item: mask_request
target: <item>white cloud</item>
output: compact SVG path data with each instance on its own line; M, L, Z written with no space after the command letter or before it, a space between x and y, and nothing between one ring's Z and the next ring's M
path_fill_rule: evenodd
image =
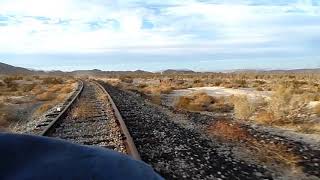
M244 52L267 49L276 51L292 49L297 50L303 42L307 44L310 39L319 37L318 33L320 28L318 17L320 16L319 6L315 6L310 0L292 2L285 5L257 3L253 6L251 1L233 1L212 3L203 1L189 0L184 1L178 0L166 2L158 0L147 1L129 0L111 1L57 0L53 1L35 0L1 0L0 5L0 16L11 16L7 26L0 26L0 52L22 52L26 53L47 52L93 52L128 51L148 53L156 52L169 53L194 52L227 52L238 48ZM144 19L148 19L153 25L152 29L142 29ZM102 26L98 23L106 23L107 19L113 22ZM97 23L95 28L90 27L90 23ZM62 20L68 22L63 25L58 23ZM49 18L48 20L42 20L38 16ZM308 21L296 21L297 17Z

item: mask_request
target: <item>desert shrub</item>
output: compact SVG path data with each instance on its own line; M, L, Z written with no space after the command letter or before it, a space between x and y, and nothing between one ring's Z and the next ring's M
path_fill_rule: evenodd
M43 114L53 107L54 105L51 103L46 103L44 104L43 104L39 107L37 109L34 113L36 116L39 116Z
M255 121L262 124L271 124L273 123L275 119L273 113L266 111L261 111L260 113L259 111L255 117Z
M133 82L133 78L130 76L122 76L119 78L121 82L128 83L132 83Z
M215 85L213 86L220 86L223 82L223 81L219 79L215 79L217 80L214 80L213 84Z
M40 78L40 76L32 76L33 78L39 80Z
M171 85L166 83L163 83L157 86L149 86L145 88L143 88L143 92L147 94L168 94L174 90L173 86L172 88Z
M93 110L92 109L93 107L89 104L84 102L80 102L76 107L72 109L71 113L71 117L74 119L82 118L84 119L88 117L89 116L91 116L87 113Z
M191 98L185 96L181 96L181 98L180 96L176 104L175 105L176 108L181 109L185 108L190 104L191 100Z
M50 85L47 90L48 92L55 93L58 91L60 91L62 87L60 84L53 84L55 85Z
M235 117L239 119L247 119L255 112L256 108L255 104L249 101L250 100L246 97L248 96L235 96L234 100L233 101L234 105Z
M298 156L291 151L288 151L288 147L279 143L261 141L249 133L246 128L242 127L236 123L228 123L230 122L220 120L220 121L215 122L207 128L207 133L214 136L223 141L230 141L234 143L240 143L245 146L247 151L264 164L270 165L274 164L281 165L292 170L297 170L300 159Z
M61 102L65 101L66 97L67 99L67 94L65 93L61 93L63 94L58 94L55 99L56 102Z
M32 90L36 85L37 84L26 84L22 86L21 89L23 92L28 92Z
M17 109L9 106L4 106L6 107L1 108L1 111L0 116L1 114L0 120L1 118L3 122L11 123L12 122L16 122L20 120L19 116L17 112Z
M7 84L7 86L9 89L9 91L18 91L18 84L13 82L9 83L11 84Z
M320 124L318 123L307 123L303 124L300 124L297 129L298 132L300 132L308 134L313 134L320 133Z
M148 98L151 102L155 104L160 105L162 104L161 100L161 96L159 95L150 95L152 96L148 96Z
M60 78L51 77L47 77L42 79L43 80L43 84L62 84L63 82L64 81Z
M315 106L314 109L315 115L316 113L319 118L320 116L320 104L319 104Z
M6 85L4 83L0 81L0 87L2 87Z
M40 101L47 101L52 100L56 97L54 93L49 92L46 92L42 93L36 96L36 99Z
M62 93L66 93L64 94L71 93L73 90L73 88L69 86L64 86L62 89L61 88L59 92Z
M209 125L208 131L209 133L217 136L221 138L233 141L238 141L236 142L242 141L247 139L249 135L244 129L237 124L234 124L228 123L225 121L216 121L218 122L214 123L210 126Z
M31 90L32 93L37 95L42 94L45 90L41 87L43 86L37 85Z
M241 87L243 88L248 87L247 82L246 80L242 79L236 79L238 80L234 80L235 85L233 86L238 88Z
M292 87L288 87L282 85L277 88L273 94L269 103L268 108L269 112L273 113L275 119L279 122L284 122L289 121L293 122L300 111L305 105L306 104L305 100L300 96L302 95L294 95L294 91Z
M21 76L7 76L9 77L5 77L3 81L8 84L9 83L16 80L21 80L24 78Z
M266 84L266 82L261 80L255 80L254 83L256 83L260 85Z
M215 98L215 103L210 105L209 107L209 111L216 112L226 113L232 111L233 109L233 105L234 104L230 103L229 98L223 97L218 97L220 98Z
M228 112L232 110L232 106L228 104L224 98L217 98L210 96L206 93L200 92L201 93L196 93L192 94L189 96L183 96L179 97L174 107L177 109L183 109L191 111L203 111L222 112Z
M149 85L144 84L140 84L136 86L138 87L136 88L142 89L147 87Z

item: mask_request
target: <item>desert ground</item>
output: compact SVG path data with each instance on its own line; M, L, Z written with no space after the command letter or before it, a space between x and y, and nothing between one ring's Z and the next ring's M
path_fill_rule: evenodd
M2 131L18 133L32 132L32 128L38 124L46 121L46 116L53 112L69 99L79 86L80 79L88 83L92 81L99 82L112 96L130 131L143 160L151 165L155 170L168 179L209 179L216 176L222 179L234 177L236 173L245 179L251 177L273 179L319 179L320 125L320 75L316 73L277 73L267 72L253 73L238 72L236 73L175 73L171 74L151 73L131 73L98 75L48 76L35 76L3 75L0 79L0 95L1 127ZM82 116L86 117L91 108L86 107L87 102L84 102L73 109L70 116L76 112L82 112ZM225 170L220 164L212 165L216 161L234 168ZM199 143L202 148L196 149L192 146ZM191 150L187 154L180 148ZM252 172L246 170L250 167L254 168ZM206 150L218 155L207 154ZM192 174L193 170L200 174Z

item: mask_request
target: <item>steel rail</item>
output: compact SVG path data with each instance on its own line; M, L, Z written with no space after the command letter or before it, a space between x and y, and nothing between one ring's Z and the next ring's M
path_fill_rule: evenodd
M128 155L129 155L135 159L137 160L141 160L141 158L137 149L135 145L127 127L120 113L111 96L110 95L101 84L95 81L92 81L96 84L102 89L107 96L111 105L115 116L118 121L119 124L123 135L125 139L124 140Z
M141 158L139 154L131 136L127 128L119 111L110 95L101 84L95 81L90 81L96 84L106 95L113 110L115 116L117 120L117 123L120 127L123 138L124 144L126 148L128 155L137 160L141 160ZM49 135L58 125L61 120L65 117L72 106L77 100L82 92L84 87L84 82L81 80L79 80L80 85L80 89L78 91L72 99L68 104L61 112L58 116L54 118L54 120L39 134L42 136L49 136Z
M79 90L73 98L68 104L56 118L55 116L55 118L48 126L48 127L39 134L42 136L48 136L49 133L58 125L58 121L59 121L64 117L65 117L68 111L73 104L79 97L79 96L82 92L84 87L84 84L82 80L79 80L80 85L80 89Z

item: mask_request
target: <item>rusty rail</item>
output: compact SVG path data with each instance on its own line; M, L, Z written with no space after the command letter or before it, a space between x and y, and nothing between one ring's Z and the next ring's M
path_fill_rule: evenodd
M127 128L119 111L115 104L110 95L105 89L102 85L95 81L91 81L94 83L106 94L112 107L115 116L117 120L117 122L120 127L123 138L124 144L125 144L128 155L137 160L141 160L140 156L138 152L131 136ZM84 86L83 80L79 80L80 85L80 89L78 89L75 95L65 108L62 111L48 126L48 127L39 134L42 136L47 136L58 126L59 122L60 121L65 117L70 109L74 103L79 97L83 90Z
M125 145L127 150L128 155L129 155L135 159L137 160L141 160L141 158L134 143L132 138L124 121L120 113L111 96L110 95L101 84L95 81L92 81L96 84L102 89L107 96L113 109L114 114L116 117L120 126L124 140Z
M84 84L82 80L79 80L80 86L80 88L76 94L73 98L68 104L62 111L48 126L45 130L40 133L41 136L46 136L58 125L58 121L59 121L66 116L68 111L72 105L79 97L79 96L83 90Z

